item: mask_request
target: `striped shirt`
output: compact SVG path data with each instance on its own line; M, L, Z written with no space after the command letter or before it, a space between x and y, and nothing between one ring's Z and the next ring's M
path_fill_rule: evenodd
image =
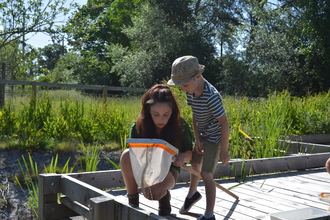
M192 107L192 111L194 116L201 136L203 141L214 143L219 143L221 140L221 126L218 120L216 120L226 113L222 102L222 98L220 94L215 87L210 84L207 80L205 80L204 91L199 97L195 97L191 94L186 94L187 98L187 104Z

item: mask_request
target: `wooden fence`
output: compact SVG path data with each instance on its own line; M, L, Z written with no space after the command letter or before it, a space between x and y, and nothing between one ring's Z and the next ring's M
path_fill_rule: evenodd
M37 93L37 86L48 87L59 88L63 88L91 90L97 90L102 91L103 96L102 94L104 100L106 100L108 96L108 91L112 91L133 92L146 92L147 90L148 89L141 88L119 87L114 86L98 85L92 85L70 84L50 83L31 81L7 80L4 79L5 71L5 70L1 71L3 72L2 79L0 79L0 107L1 107L6 104L5 103L5 85L28 85L32 86L32 92L35 97L36 97Z
M113 188L125 186L120 170L90 172L67 174L39 174L39 220L62 219L77 216L82 216L90 220L132 220L147 220L166 219L166 218L147 212L142 209L135 208L117 201L108 193L104 191ZM217 178L232 176L239 174L244 175L250 175L292 170L301 170L320 167L324 167L325 161L330 157L330 153L311 154L295 156L288 156L275 158L257 159L243 161L239 160L230 161L225 167L220 162L213 177ZM182 182L190 180L190 173L183 169L180 173L178 181ZM58 203L58 196L61 198Z

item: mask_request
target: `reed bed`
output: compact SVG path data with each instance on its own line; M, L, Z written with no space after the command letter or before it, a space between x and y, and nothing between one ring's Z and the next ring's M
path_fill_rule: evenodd
M141 108L141 96L111 97L105 102L101 98L83 95L78 92L58 90L59 91L43 91L39 92L36 100L27 95L16 96L9 98L6 104L0 111L0 135L2 148L17 147L32 151L38 149L55 149L60 147L62 143L82 143L101 146L114 146L107 149L125 148L125 141L128 136L131 125L136 119ZM287 147L278 142L279 138L291 135L323 134L330 133L330 93L323 93L301 97L292 97L288 91L271 93L266 99L251 99L247 97L239 97L223 96L223 103L225 107L230 127L230 153L235 157L246 159L255 158L261 158L281 156ZM178 100L182 116L191 124L191 109L187 106L184 94L177 88L173 88Z

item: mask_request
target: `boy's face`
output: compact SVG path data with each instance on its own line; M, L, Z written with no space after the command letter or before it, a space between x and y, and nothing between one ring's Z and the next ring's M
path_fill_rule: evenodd
M189 81L185 83L179 84L178 85L181 89L183 91L186 93L190 94L194 94L195 90L196 91L198 85L198 81L197 79L201 76L198 76Z

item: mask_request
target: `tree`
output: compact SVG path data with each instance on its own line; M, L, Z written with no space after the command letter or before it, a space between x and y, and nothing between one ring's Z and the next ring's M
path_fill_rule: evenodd
M297 40L297 50L300 55L300 59L311 81L311 85L308 90L314 92L326 91L330 89L330 43L329 39L330 33L330 8L329 1L323 0L281 0L282 4L282 7L286 7L292 9L291 18L294 22L292 24L292 33Z
M78 77L75 73L76 71L80 71L81 66L83 62L83 59L81 55L71 52L69 52L59 58L59 59L56 63L54 68L52 70L51 69L47 75L43 75L38 78L38 81L57 83L76 84L80 82L79 75Z
M105 61L105 47L113 43L116 44L120 44L124 46L129 46L130 43L127 37L121 30L125 27L132 26L131 17L135 15L140 4L143 4L143 1L135 0L113 0L109 1L105 0L100 1L98 0L89 0L87 4L78 9L74 16L70 18L65 28L65 32L69 34L70 37L68 41L69 45L74 47L72 48L79 51L84 55L88 56L92 55L97 56L101 61Z
M171 62L168 58L168 55L175 53L176 49L180 47L179 43L184 34L176 29L170 26L166 22L166 14L156 6L146 5L141 7L141 10L138 16L132 18L133 25L122 30L129 39L132 46L129 48L117 44L110 45L108 48L108 56L114 63L112 71L120 75L121 85L135 87L150 87L158 81L170 76L170 70Z
M41 69L40 73L41 73L45 75L49 74L46 72L51 71L55 68L57 62L60 60L61 56L65 55L67 53L67 49L62 45L56 44L51 44L44 47L45 48L40 48L38 52L39 52L38 64ZM47 71L42 71L42 69L46 70Z
M63 14L67 14L69 10L63 6L67 0L49 0L44 4L42 0L28 0L27 2L23 0L12 0L0 3L0 25L2 26L2 30L0 30L0 49L9 44L13 42L22 42L23 46L23 52L24 54L25 41L26 35L30 33L43 33L50 34L55 32L56 28L57 17Z
M208 67L209 70L212 70L212 60L214 59L215 51L214 47L207 37L203 37L202 33L198 28L198 23L193 15L194 11L190 9L190 5L184 3L189 1L179 1L178 5L171 2L163 1L159 5L157 1L150 1L149 4L142 6L137 16L132 19L133 25L123 29L123 33L127 36L131 43L131 47L124 47L120 45L109 45L109 58L115 63L111 71L120 75L120 79L123 86L138 86L149 87L160 80L165 80L170 77L171 67L172 63L177 57L190 54L198 57L200 62ZM214 74L214 72L208 71L208 75Z
M38 55L36 50L32 47L29 44L25 49L25 54L23 54L22 50L20 47L19 43L15 42L11 42L13 43L8 44L0 49L0 62L6 64L6 68L8 72L8 74L6 78L16 80L33 80L35 75L34 76L36 68L34 61Z

